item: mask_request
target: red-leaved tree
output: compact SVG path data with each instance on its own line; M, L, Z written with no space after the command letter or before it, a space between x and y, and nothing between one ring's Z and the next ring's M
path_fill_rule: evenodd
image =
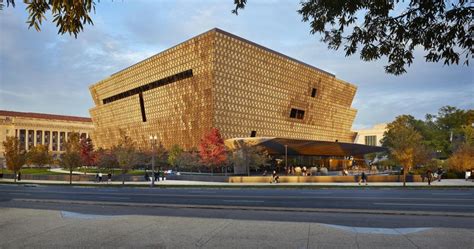
M213 173L213 168L221 166L227 162L227 151L223 140L218 129L213 127L210 132L203 137L199 146L200 152L200 156L203 164L207 165L211 169L211 173Z
M96 154L94 151L94 146L91 139L89 138L81 138L80 143L80 154L82 162L83 165L90 166L94 166L96 163Z

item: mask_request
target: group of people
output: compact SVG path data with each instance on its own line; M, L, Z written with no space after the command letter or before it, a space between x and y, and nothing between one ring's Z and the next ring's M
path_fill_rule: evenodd
M429 185L431 185L431 182L434 180L432 179L437 179L439 183L441 181L443 173L445 172L443 170L440 166L434 174L431 169L428 169L426 172L425 177L427 178L428 184ZM424 181L424 179L421 180Z
M161 181L165 181L166 179L164 171L161 170L157 172L153 172L151 175L153 176L153 180L156 181L160 181L160 177L161 179ZM144 177L146 181L151 181L151 178L149 174L147 173L149 172L145 172L145 173Z
M95 183L96 182L100 183L103 182L103 175L100 171L99 173L96 173L95 179ZM112 175L113 174L109 173L107 175L107 183L111 181L112 179Z
M299 175L300 172L302 176L311 176L311 170L307 169L307 167L305 166L301 167L297 166L290 166L285 170L287 175Z

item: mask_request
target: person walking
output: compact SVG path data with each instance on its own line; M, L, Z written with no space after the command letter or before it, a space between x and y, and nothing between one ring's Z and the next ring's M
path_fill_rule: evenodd
M148 182L150 180L149 177L148 172L145 172L144 178L146 179L144 180Z
M272 181L269 183L278 183L279 181L279 177L275 170L274 170L272 174Z
M431 185L432 178L433 174L431 170L429 168L426 173L426 177L428 182L428 185Z
M99 182L102 182L102 178L103 176L101 172L99 172Z
M361 182L364 182L366 186L367 184L368 186L367 180L367 176L364 171L363 173L362 171L361 177L359 183L360 186Z
M111 182L112 176L111 172L110 174L109 172L107 176L108 180L107 178L107 183L110 182Z
M443 171L442 167L439 167L437 171L438 177L438 182L440 182L442 177Z
M20 181L21 181L21 172L19 171L17 176L17 180Z
M99 180L99 175L100 174L96 173L95 178L95 182L98 182Z
M165 179L165 175L163 170L160 170L159 174L161 178L161 181L164 181Z

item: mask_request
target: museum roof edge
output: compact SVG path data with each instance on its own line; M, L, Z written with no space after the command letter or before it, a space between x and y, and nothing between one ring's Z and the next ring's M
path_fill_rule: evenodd
M81 122L92 122L91 118L74 116L61 115L53 114L38 113L26 112L20 112L4 110L0 110L0 116L22 117L35 118L43 119L56 120L70 121Z
M214 28L210 30L207 32L214 31L223 34L252 45L269 52L283 57L299 64L301 64L307 66L320 72L324 73L333 77L335 77L335 74L330 73L326 71L304 62L286 55L282 53L266 47L257 43L254 42L241 37L223 30L218 28Z
M189 41L196 38L207 34L213 32L217 32L252 45L264 50L280 56L297 63L304 65L320 72L326 74L335 78L335 74L330 73L326 71L296 59L279 52L271 49L259 44L231 33L218 28L214 28L205 32L192 37L167 49L164 50L147 58L116 72L109 76L114 76L129 69L138 64L148 59L152 58L161 54L173 48Z

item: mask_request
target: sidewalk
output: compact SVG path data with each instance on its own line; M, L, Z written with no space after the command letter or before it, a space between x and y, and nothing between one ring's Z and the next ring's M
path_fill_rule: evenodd
M201 187L277 187L299 187L297 186L306 187L315 187L319 186L330 187L364 187L367 185L360 185L354 182L312 183L280 183L276 184L264 183L238 183L216 182L193 181L179 180L167 180L163 181L155 182L155 186L161 186L194 187L192 186ZM432 187L474 187L474 182L461 179L445 179L440 182L432 182ZM113 185L122 185L122 181L106 182L99 183L90 181L73 181L73 185L88 185L92 186ZM58 181L36 180L23 180L18 183L20 184L55 184L62 185L69 184L69 181ZM404 183L398 182L369 182L367 186L370 187L402 187ZM126 181L124 185L133 186L141 186L146 187L152 184L149 182L136 182ZM407 182L407 186L412 187L429 187L427 182ZM13 183L14 179L0 179L0 183Z
M61 168L51 168L53 169L49 169L49 171L57 173L68 174L70 173L69 170L65 170ZM83 172L77 171L73 171L72 174L75 175L96 175L96 173L86 173L86 174Z

